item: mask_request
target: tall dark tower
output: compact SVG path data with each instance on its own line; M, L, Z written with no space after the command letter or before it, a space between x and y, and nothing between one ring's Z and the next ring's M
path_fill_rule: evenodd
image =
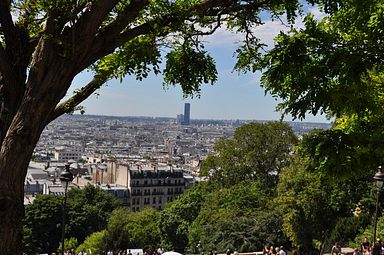
M186 125L189 125L190 123L190 103L185 103L184 110L184 123L182 124Z

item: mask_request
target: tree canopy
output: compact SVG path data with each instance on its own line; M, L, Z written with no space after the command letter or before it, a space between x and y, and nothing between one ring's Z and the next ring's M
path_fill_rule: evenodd
M73 189L68 191L68 202L66 214L67 222L65 231L67 238L72 237L76 239L78 243L82 243L87 236L96 231L100 231L106 228L107 224L107 220L112 211L120 204L116 198L102 190L93 186L89 185L82 189ZM57 251L61 237L62 205L63 197L54 195L38 195L31 205L26 206L24 222L24 251L28 253L40 253Z
M254 70L263 68L262 84L269 93L284 100L279 107L297 118L304 118L307 113L317 114L321 112L334 116L339 116L355 114L363 115L372 112L381 112L383 107L382 96L383 91L382 84L382 47L380 39L383 35L382 24L384 17L382 11L382 1L378 0L361 1L354 0L350 1L339 1L330 14L319 21L310 14L304 20L304 27L299 29L293 29L287 33L282 32L275 39L276 45L262 58L253 59L252 66Z
M203 162L202 171L201 175L210 175L210 182L220 186L228 187L244 180L257 180L262 181L265 187L270 187L276 185L279 174L283 167L289 163L290 154L293 152L293 148L298 142L297 138L288 124L281 122L276 122L258 123L254 122L240 127L236 130L233 138L229 139L225 139L217 143L214 148L218 155L209 155L206 161Z
M259 70L263 72L261 82L267 93L283 100L277 107L286 114L290 114L295 118L304 119L307 114L325 114L336 119L335 127L331 131L320 132L313 136L313 141L307 140L306 149L311 152L311 155L319 160L319 167L339 175L370 171L383 163L384 149L382 145L383 125L383 58L382 41L384 33L382 27L384 20L382 1L378 0L360 1L356 0L341 0L327 6L328 15L318 21L311 13L304 18L304 28L293 28L287 32L281 32L275 39L275 46L261 57L253 55L251 50L241 56L242 62L237 64L237 69L245 71L254 71Z

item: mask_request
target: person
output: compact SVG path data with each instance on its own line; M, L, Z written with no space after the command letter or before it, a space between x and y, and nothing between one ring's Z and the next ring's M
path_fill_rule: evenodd
M370 253L370 242L369 242L367 237L364 237L363 241L361 245L361 251L362 255L369 255Z
M272 246L270 246L269 253L271 255L275 255L276 253L275 248Z
M331 251L331 255L340 255L341 253L341 246L339 242L336 242L334 246L333 246Z
M268 255L269 254L269 250L268 246L264 246L263 253L263 255Z
M227 255L231 255L231 253L230 249L227 249L226 254Z
M354 248L354 251L352 255L361 255L358 248L356 248L358 247Z
M128 255L132 255L131 250L128 250Z
M283 246L280 246L279 254L277 255L286 255L286 253L283 248Z
M237 252L237 248L236 250L235 248L234 255L239 255L238 250Z
M382 246L381 239L377 239L375 244L373 245L371 254L374 255L381 255Z

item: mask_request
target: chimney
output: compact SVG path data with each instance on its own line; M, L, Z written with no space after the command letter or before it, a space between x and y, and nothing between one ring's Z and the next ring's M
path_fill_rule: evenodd
M156 174L158 171L158 164L156 163L153 164L153 169Z

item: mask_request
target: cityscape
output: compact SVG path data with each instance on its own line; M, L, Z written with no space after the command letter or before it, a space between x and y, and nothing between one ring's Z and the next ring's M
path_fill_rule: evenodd
M25 204L31 203L37 194L64 194L64 189L59 180L59 176L65 169L65 165L69 164L70 170L75 177L69 188L77 187L83 188L88 184L96 185L119 198L123 203L134 211L138 211L146 207L152 207L160 210L164 208L167 202L171 201L180 195L194 183L204 181L199 176L201 162L210 154L215 154L213 147L220 139L231 138L236 128L253 121L247 120L208 120L190 119L191 105L187 102L184 106L184 112L175 118L147 117L124 117L80 115L64 115L46 127L35 149L25 182ZM300 136L314 129L327 129L331 127L331 123L317 123L291 122L290 124L295 133Z

